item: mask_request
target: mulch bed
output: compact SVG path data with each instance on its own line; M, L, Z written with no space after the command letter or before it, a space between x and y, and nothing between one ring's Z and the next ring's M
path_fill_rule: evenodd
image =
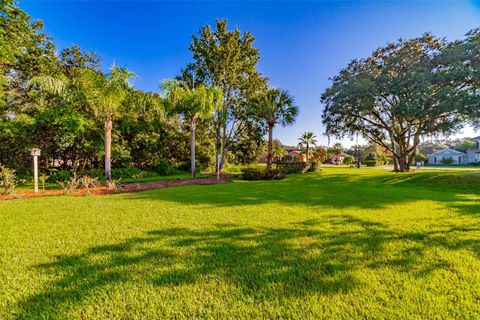
M0 200L7 200L28 198L48 196L69 195L74 196L103 195L123 193L142 192L142 191L165 188L186 185L206 185L229 182L229 178L221 175L220 180L211 177L194 179L187 179L165 180L149 182L127 183L121 183L118 185L116 190L112 190L105 186L101 186L96 188L78 189L71 192L67 192L61 189L49 190L41 190L37 193L32 190L19 190L15 191L14 195L6 197L0 197Z

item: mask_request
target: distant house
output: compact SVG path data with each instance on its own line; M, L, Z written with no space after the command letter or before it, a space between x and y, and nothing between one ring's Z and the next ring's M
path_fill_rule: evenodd
M428 163L431 164L466 164L468 163L467 158L467 154L453 149L447 148L448 149L444 149L440 150L428 155Z
M472 139L475 143L475 148L464 152L456 150L449 148L442 149L427 155L429 164L440 164L438 165L449 163L457 165L465 165L471 163L480 163L480 136Z
M305 162L306 160L306 155L300 150L289 150L288 154L284 158L284 160L289 161L294 161Z
M342 164L344 159L348 156L346 153L342 152L337 154L336 154L331 157L330 157L329 161L330 163L338 165L338 164Z

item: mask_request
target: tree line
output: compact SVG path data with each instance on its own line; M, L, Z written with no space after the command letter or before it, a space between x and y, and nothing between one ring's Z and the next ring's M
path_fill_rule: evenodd
M244 164L258 161L259 155L265 149L268 172L281 152L273 138L274 128L293 124L299 111L292 96L286 91L269 86L269 79L256 69L261 55L254 45L255 39L251 33L227 28L227 20L217 20L214 27L206 25L193 35L189 49L192 54L192 62L186 65L175 79L164 81L157 92L144 92L133 87L134 72L113 64L107 72L96 52L85 52L76 45L64 49L58 54L50 36L43 31L43 22L34 21L11 0L0 2L0 163L19 172L30 172L30 149L37 146L43 150L41 161L42 169L54 168L79 169L104 168L106 180L111 178L111 167L134 167L148 169L172 166L190 169L194 178L198 167L210 167L221 173L227 163ZM360 135L384 149L392 158L397 171L408 171L417 156L419 146L423 138L433 135L454 133L468 123L479 126L480 113L478 89L480 82L480 30L472 30L461 40L451 41L428 34L409 40L402 39L375 50L370 57L353 61L332 78L332 85L323 92L321 99L324 109L322 120L327 135L339 138ZM313 133L307 131L299 141L307 150L308 161L321 159L328 153L321 148L312 149L316 142Z
M221 172L227 162L243 164L257 161L265 132L270 132L269 146L273 145L271 131L276 124L292 124L298 111L289 92L269 87L268 79L256 69L261 54L254 46L255 39L251 33L227 29L227 20L217 20L213 30L208 24L194 34L189 48L193 59L174 79L164 81L157 92L145 92L134 88L131 83L135 76L132 71L114 65L106 72L102 67L100 57L94 52L86 52L76 45L62 50L58 55L52 40L43 30L42 21L34 21L11 0L0 3L0 163L21 172L30 170L30 149L35 146L42 149L41 165L43 169L54 168L78 169L105 168L105 179L111 179L111 166L148 169L167 164L190 169L194 178L197 166L212 167Z

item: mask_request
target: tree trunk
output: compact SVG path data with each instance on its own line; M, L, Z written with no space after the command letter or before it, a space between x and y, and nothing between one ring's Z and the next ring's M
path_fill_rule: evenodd
M272 163L273 153L272 148L273 150L273 126L271 125L269 125L268 130L268 142L267 161L267 167L266 172L270 177L272 167Z
M397 172L399 171L399 165L397 155L397 150L394 138L394 135L392 131L390 129L389 134L389 135L391 143L391 149L393 153L393 157L394 171Z
M221 127L219 123L217 123L216 126L216 157L215 168L218 177L218 175L220 171L220 167L221 149Z
M402 153L399 158L398 160L399 166L399 170L400 172L404 172L408 171L408 159L407 155L406 155Z
M226 125L223 127L222 146L222 152L220 164L220 171L222 171L224 167L226 160L228 144L227 130Z
M397 172L399 171L399 165L397 157L394 155L393 157L394 171Z
M111 153L112 133L112 129L113 125L111 117L109 117L105 120L104 125L105 138L104 142L105 164L105 179L107 180L111 180Z
M191 135L191 171L192 179L195 179L196 167L195 161L196 157L195 151L195 141L196 121L196 117L193 117L191 123L191 129L190 127Z
M309 145L307 142L306 147L306 161L308 164L309 160Z

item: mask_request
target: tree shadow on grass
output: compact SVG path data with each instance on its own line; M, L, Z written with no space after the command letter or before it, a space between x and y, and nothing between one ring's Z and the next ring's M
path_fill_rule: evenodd
M231 184L203 186L184 186L180 194L176 188L148 191L128 196L132 201L161 200L184 204L202 205L207 208L218 208L236 206L247 206L271 203L278 203L286 208L298 205L323 207L340 208L380 209L392 205L425 200L437 201L464 214L480 214L480 174L464 174L469 176L470 182L464 185L451 182L462 178L458 173L441 175L429 172L379 175L356 174L353 170L353 174L315 174L293 175L284 180L278 181L235 181ZM476 185L478 178L478 189L471 187Z
M205 290L212 290L208 283L226 284L243 295L258 300L272 299L276 300L291 297L305 297L312 294L329 295L350 292L362 285L370 285L358 278L356 271L386 267L418 277L423 277L436 270L453 268L449 261L439 260L433 264L423 258L428 250L437 248L450 250L471 249L480 254L479 243L456 236L458 232L467 233L477 230L431 230L427 232L404 233L391 230L381 223L364 220L348 215L331 215L320 219L312 219L293 224L288 228L247 228L232 224L220 225L208 230L173 228L149 231L144 236L127 239L123 242L93 247L78 255L60 256L50 263L37 266L40 272L54 274L56 279L45 287L43 291L28 297L17 305L18 318L40 317L65 318L69 312L87 307L89 299L103 290L127 283L149 284L158 290L165 288L180 288L184 285L196 285L205 286ZM411 245L392 254L387 247L407 240ZM137 288L142 291L142 284Z

